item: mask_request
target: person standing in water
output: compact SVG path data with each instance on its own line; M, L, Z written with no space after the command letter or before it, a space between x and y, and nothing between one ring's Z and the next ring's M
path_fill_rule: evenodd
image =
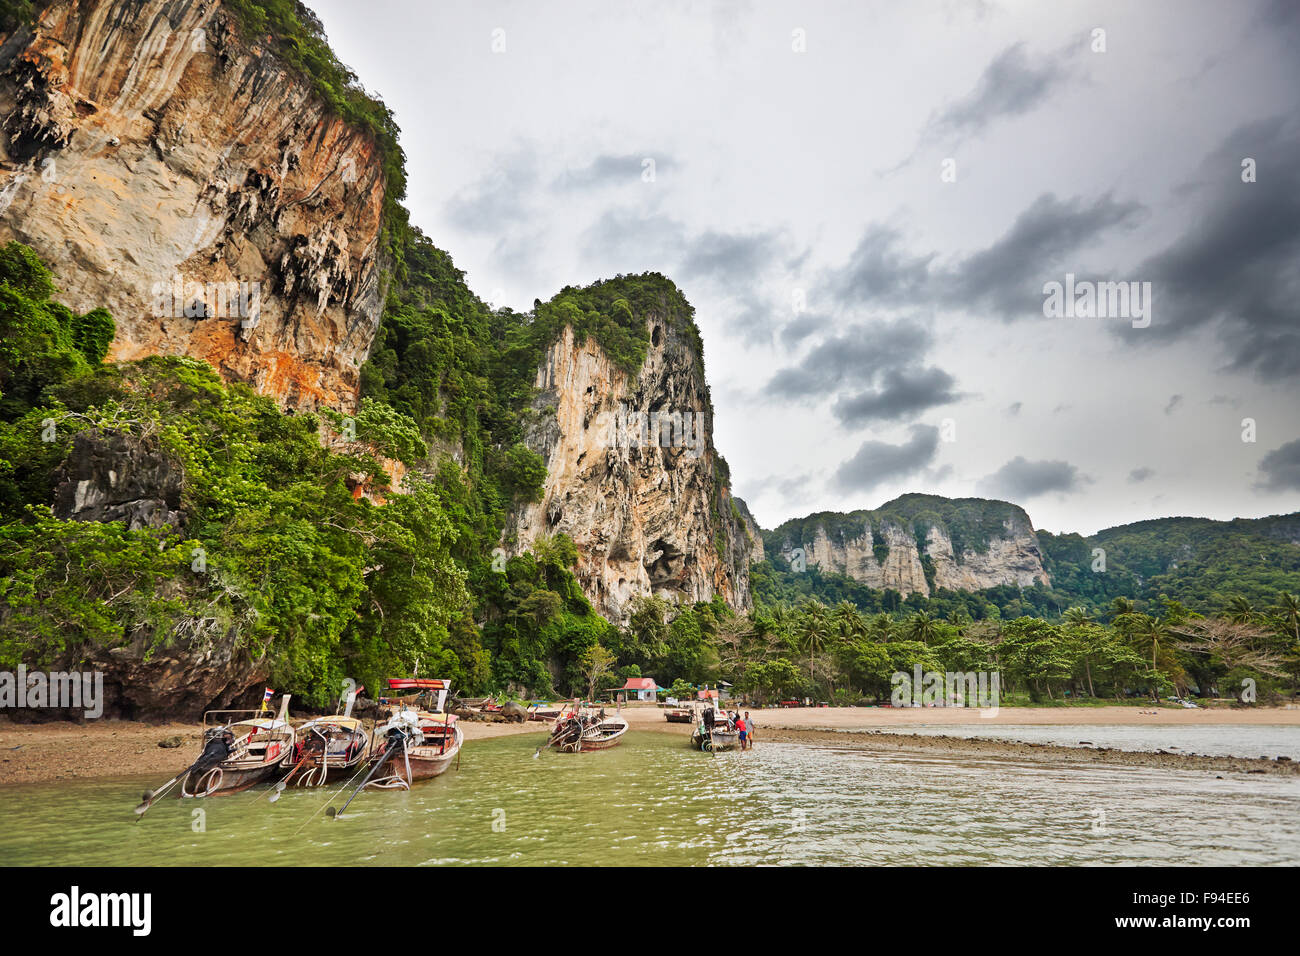
M747 732L747 749L752 749L755 736L755 726L749 712L747 710L744 715L744 720Z

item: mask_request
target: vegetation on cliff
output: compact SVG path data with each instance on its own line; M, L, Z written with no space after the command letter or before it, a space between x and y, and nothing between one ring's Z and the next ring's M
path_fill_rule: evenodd
M841 700L885 693L896 670L1001 668L1018 692L1048 697L1195 689L1222 692L1244 673L1271 689L1295 673L1297 629L1293 598L1299 569L1294 522L1143 524L1085 538L1039 534L1053 585L904 597L815 569L795 575L778 555L781 544L806 544L820 524L835 541L869 536L877 561L889 556L882 526L902 528L922 545L933 527L947 530L958 562L987 551L990 540L1028 519L1011 503L908 494L871 512L812 516L763 534L771 560L753 567L754 615L736 615L719 600L687 607L642 598L623 627L595 613L575 579L576 547L565 537L538 540L531 552L506 560L498 546L512 508L538 497L546 466L522 439L535 416L533 380L546 351L566 325L598 343L618 368L635 373L650 345L646 317L656 315L703 355L690 304L670 280L654 272L567 288L525 313L491 308L471 292L451 258L413 227L403 206L405 164L392 115L330 51L318 19L297 0L223 0L249 43L265 43L341 117L374 135L386 172L387 301L362 380L357 414L290 415L242 385L227 385L205 364L176 358L103 365L114 322L102 308L79 316L57 302L52 276L30 251L13 243L0 253L0 664L70 665L126 645L146 656L229 643L267 667L273 685L324 706L347 676L375 688L382 677L416 672L450 677L461 692L511 689L541 695L588 690L597 664L680 687L725 679L757 697L796 695ZM79 434L119 434L173 463L184 477L180 522L141 526L55 517L52 487ZM387 492L380 455L409 465L406 490L378 508L361 492ZM719 555L725 550L723 491L730 477L717 457L712 506ZM29 3L0 4L0 17L30 15ZM1096 546L1107 548L1107 573L1090 571ZM1228 622L1237 631L1206 634L1196 621Z

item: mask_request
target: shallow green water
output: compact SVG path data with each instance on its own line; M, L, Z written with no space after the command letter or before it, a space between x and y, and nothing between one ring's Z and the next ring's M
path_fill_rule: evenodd
M1300 860L1300 779L1234 775L1223 781L1203 772L1104 768L1054 768L989 761L881 756L793 744L767 744L747 753L699 754L674 735L632 732L623 745L607 752L530 758L539 740L531 735L467 743L460 768L407 792L365 792L339 821L311 816L326 800L320 791L288 790L272 805L261 790L203 801L162 800L138 823L131 810L146 787L162 781L135 777L0 788L0 864L164 865L717 864L1293 864ZM204 832L195 832L195 811L203 811Z

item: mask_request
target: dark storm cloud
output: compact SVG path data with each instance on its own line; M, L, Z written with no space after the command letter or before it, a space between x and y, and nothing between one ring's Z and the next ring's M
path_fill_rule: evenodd
M1043 194L1018 215L1006 232L992 244L950 266L933 266L937 253L915 257L901 248L901 235L889 228L874 224L867 229L844 268L831 273L831 288L841 304L872 305L907 304L990 312L1005 319L1042 318L1043 284L1061 273L1061 262L1114 228L1134 225L1144 208L1137 203L1116 201L1109 193L1088 202L1076 197L1064 202L1052 194Z
M1156 474L1153 468L1142 466L1131 470L1127 478L1130 483L1141 483L1147 481Z
M599 189L609 186L630 185L637 186L642 185L646 159L654 160L655 178L674 167L675 161L670 157L649 153L635 154L600 154L585 166L566 171L553 181L554 188L567 191Z
M1052 492L1064 493L1077 491L1089 480L1080 475L1076 467L1062 460L1050 460L1028 461L1022 456L1018 456L1005 464L997 471L981 480L977 487L980 494L1005 499L1016 502Z
M912 256L901 249L901 236L897 230L878 224L871 224L863 234L844 268L833 273L830 285L834 295L844 305L878 302L892 303L912 299L919 295L929 279L930 262L936 254L919 257Z
M1300 491L1300 438L1283 445L1267 454L1261 461L1259 466L1260 476L1259 486L1265 490L1280 491Z
M1217 332L1231 369L1249 372L1262 381L1293 380L1300 357L1300 161L1300 123L1277 118L1240 127L1204 162L1198 182L1185 189L1184 201L1195 209L1191 225L1176 242L1141 265L1140 278L1153 281L1155 305L1150 329L1129 329L1125 340L1134 344L1163 342L1208 326ZM1242 182L1242 164L1245 157L1256 160L1256 183Z
M910 369L891 369L884 373L880 387L849 396L841 396L832 407L833 414L846 426L857 426L875 420L896 420L958 400L961 396L955 389L955 380L948 372L936 367Z
M856 324L818 344L795 366L779 370L768 383L766 391L778 397L797 398L828 395L842 386L869 386L878 374L892 367L912 364L921 358L930 345L931 337L924 327L913 321L899 319L892 321L875 321Z
M791 321L782 329L780 334L783 342L788 348L793 348L813 334L827 327L832 321L828 315L810 312L802 314Z
M925 469L935 457L939 439L938 428L925 425L912 425L909 440L897 445L873 440L864 442L854 456L841 464L832 478L833 486L842 491L866 492L881 484L913 475Z
M1059 55L1030 58L1023 42L1008 47L995 57L984 70L972 91L943 110L931 124L940 133L978 133L998 117L1023 115L1043 102L1047 95L1069 76L1067 62Z
M966 258L946 277L944 293L948 305L989 310L1006 319L1042 318L1043 283L1057 277L1055 266L1093 240L1116 227L1133 225L1143 208L1135 202L1117 202L1108 194L1087 203L1077 198L1063 203L1051 194L1044 194L1018 216L1008 231L989 247Z

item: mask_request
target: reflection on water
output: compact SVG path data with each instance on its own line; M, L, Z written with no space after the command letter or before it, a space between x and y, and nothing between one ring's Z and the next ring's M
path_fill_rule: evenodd
M1159 716L1152 716L1150 726L1115 725L1073 726L992 725L978 723L950 725L935 724L888 728L890 732L963 737L990 738L1027 742L1076 746L1085 740L1097 746L1136 751L1165 750L1216 756L1233 756L1249 758L1287 756L1300 761L1300 727L1285 725L1198 726L1194 725L1159 726Z
M746 753L700 754L673 735L633 732L623 746L601 753L531 757L537 742L523 736L467 743L461 768L405 793L364 793L340 821L312 815L326 799L319 791L287 790L275 805L260 791L204 801L161 800L139 823L131 811L145 786L161 781L132 778L0 788L0 864L203 865L693 864L1294 864L1300 856L1300 779L1119 768L1054 768L999 761L870 754L792 744L768 744ZM204 811L206 832L193 832L198 810Z

